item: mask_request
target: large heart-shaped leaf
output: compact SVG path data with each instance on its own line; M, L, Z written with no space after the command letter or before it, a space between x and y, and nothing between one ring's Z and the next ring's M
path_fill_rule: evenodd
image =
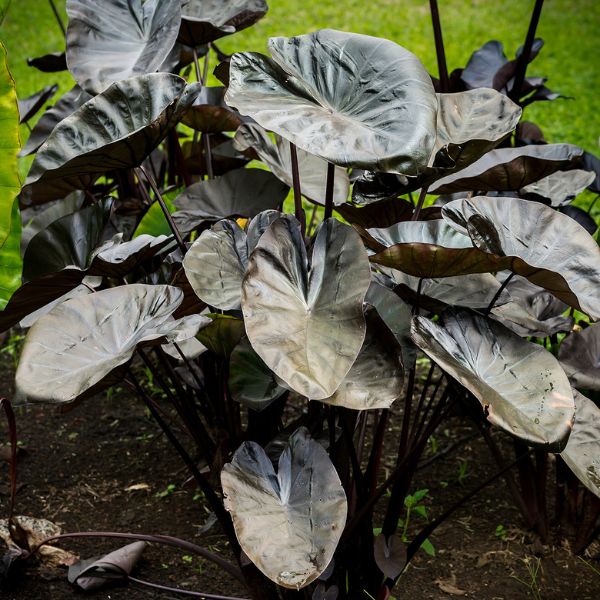
M106 380L111 372L129 361L138 345L178 341L193 336L204 318L198 314L175 321L171 315L183 300L183 291L170 286L133 284L109 289L74 298L60 304L38 320L28 332L16 375L16 386L19 393L31 401L68 402L101 389L111 382Z
M272 174L260 169L236 169L214 179L200 181L191 185L175 199L174 203L178 210L174 215L175 222L182 231L189 231L206 221L213 222L224 218L237 217L250 218L265 210L280 208L290 189Z
M562 458L577 477L591 492L600 498L600 410L595 403L574 389L575 407L575 422L566 447L561 454Z
M67 12L69 19L67 31L67 64L73 76L82 88L91 94L98 94L115 82L135 76L153 72L159 67L175 43L179 30L181 15L181 3L176 1L144 0L67 0Z
M574 403L569 381L554 356L539 345L527 342L497 322L467 311L451 310L444 314L443 327L423 317L414 318L412 334L415 343L432 359L476 396L482 405L488 421L530 444L543 446L552 451L563 450L571 430L574 412Z
M435 140L437 99L429 76L421 63L412 53L390 41L363 35L330 30L321 30L314 33L292 38L273 38L268 42L273 59L254 53L234 54L231 61L230 82L225 100L242 113L251 116L266 129L276 132L308 152L338 165L412 174L417 174L426 166Z
M139 76L113 84L105 91L87 102L71 115L62 120L52 131L45 142L39 149L26 180L22 200L26 204L37 204L64 196L74 189L85 189L100 175L112 170L137 167L162 140L170 128L176 124L192 102L199 88L199 84L186 85L183 79L175 75L162 73Z
M539 203L515 198L491 197L477 197L449 202L442 209L442 216L460 232L469 234L474 244L483 251L497 257L503 266L495 270L509 269L548 290L564 302L588 314L594 319L600 319L600 247L587 231L571 218Z
M575 169L568 171L559 171L524 187L520 191L521 195L525 195L530 194L550 201L552 207L556 207L564 205L574 198L586 188L595 180L596 176L595 172L579 169Z
M330 562L344 528L347 511L346 497L336 470L323 447L311 438L306 428L300 428L291 437L279 460L277 474L263 449L254 442L246 442L236 451L231 462L225 465L220 476L225 496L225 507L231 513L237 537L244 552L266 576L281 586L292 589L300 589L316 579L326 568Z
M600 324L594 324L579 332L575 332L565 338L559 349L559 360L574 387L589 390L600 390Z
M232 352L229 365L229 372L228 385L234 400L254 410L259 411L263 410L287 390L279 384L275 376L254 350L245 336L236 346Z
M274 144L264 129L255 123L248 123L240 126L237 131L234 140L234 145L238 150L243 151L250 149L254 150L260 159L270 168L274 175L290 187L293 185L290 143L277 135ZM324 204L326 195L327 170L328 166L326 161L303 150L298 147L297 152L298 169L302 195L313 202ZM335 205L343 203L348 199L350 181L346 169L336 166L334 170L334 184L333 201Z
M249 27L262 18L268 12L268 4L263 0L229 0L225 1L219 0L187 0L182 6L182 20L179 35L179 39L186 44L193 46L205 44Z
M546 145L535 145L516 148L502 148L491 151L485 154L478 160L467 167L437 180L429 189L430 193L445 194L464 191L516 191L549 175L559 170L568 168L573 166L583 153L582 149L570 144L548 144Z
M333 395L357 357L364 340L366 327L362 309L362 304L371 279L367 254L357 233L348 226L333 219L326 220L320 226L314 242L310 267L298 221L291 217L285 217L274 221L260 239L250 257L246 276L243 283L242 304L247 335L254 349L269 367L294 390L311 399L322 399Z
M34 126L19 156L25 156L35 152L46 140L56 125L64 119L72 114L92 97L76 85L59 99L53 106L44 112L44 113Z
M398 399L402 391L403 373L400 357L400 347L396 345L394 339L385 329L382 322L372 313L367 320L367 330L364 343L357 358L344 379L332 396L321 401L327 404L358 410L389 408L394 401Z
M242 281L245 273L248 260L248 251L246 235L235 221L224 220L217 223L211 230L205 230L186 253L183 264L187 278L198 297L209 305L224 310L240 308Z

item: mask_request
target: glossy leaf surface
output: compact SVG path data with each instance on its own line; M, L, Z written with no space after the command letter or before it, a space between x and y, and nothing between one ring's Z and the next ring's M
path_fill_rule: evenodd
M231 60L230 83L225 100L243 114L250 115L264 128L275 132L308 152L338 165L414 174L426 166L435 140L437 101L430 78L420 61L411 53L394 43L383 39L332 30L321 30L314 33L292 38L272 38L268 43L273 59L254 53L235 54Z
M600 498L600 410L595 403L578 392L574 390L575 404L575 422L566 447L561 454L562 458L577 477L593 493Z
M277 473L263 449L254 442L246 442L236 451L231 462L225 465L220 476L225 496L225 507L231 513L237 537L246 555L269 579L286 588L299 589L314 581L328 566L344 528L347 511L346 497L336 470L323 447L309 437L308 430L301 428L292 435L279 460Z
M530 194L549 200L553 207L561 206L574 198L593 182L597 175L593 172L580 169L575 169L568 171L559 171L548 176L536 182L523 187L520 191L521 195Z
M101 94L90 100L56 126L38 151L25 183L23 202L27 204L37 204L64 196L74 189L85 189L100 175L108 171L138 166L162 140L170 128L177 123L192 102L199 87L195 84L187 86L182 78L171 74L159 73L140 76L114 84Z
M412 333L414 341L422 350L477 397L481 404L489 421L529 444L544 446L550 451L563 450L571 430L574 412L574 400L568 380L554 356L538 345L527 342L498 323L474 313L463 311L449 311L444 314L444 324L441 326L423 317L414 318Z
M181 10L179 2L159 0L104 0L100 2L93 0L67 0L66 8L69 19L67 31L67 62L70 72L82 88L91 94L98 94L114 83L138 75L150 74L159 67L175 43L180 25Z
M588 314L594 319L600 319L600 249L596 241L573 219L539 203L515 198L491 197L477 197L449 202L442 209L442 216L461 233L469 233L475 245L483 251L497 257L503 266L495 270L509 269L551 292L562 301Z
M103 381L113 370L129 361L139 343L156 344L188 338L196 331L202 318L198 315L175 321L171 316L183 299L183 292L172 286L132 284L77 297L60 304L38 320L28 332L16 376L16 389L30 401L71 402L91 389L98 392Z
M364 343L357 358L344 379L332 396L321 401L327 404L358 410L389 408L394 401L398 399L402 391L403 373L400 357L400 347L395 344L392 336L387 336L378 318L373 315L367 319L367 330Z
M243 283L242 304L247 335L254 349L270 368L293 389L311 399L321 399L331 396L340 384L357 357L363 342L366 330L362 304L370 282L370 270L366 253L359 237L351 228L333 219L329 219L320 226L313 247L310 267L298 223L293 217L277 219L264 233L250 257L247 273Z
M516 191L557 171L574 165L583 152L579 147L569 144L549 144L528 146L516 148L502 148L491 151L483 155L480 159L463 169L437 180L429 189L429 193L446 194L464 191Z
M242 281L245 273L248 260L248 251L246 234L235 221L224 220L217 223L211 230L205 230L189 249L184 258L183 265L187 278L198 297L209 305L224 310L240 308Z
M179 35L179 39L186 44L193 46L205 44L249 27L262 18L268 12L268 4L263 0L228 0L224 2L220 0L189 0L182 5L182 20Z

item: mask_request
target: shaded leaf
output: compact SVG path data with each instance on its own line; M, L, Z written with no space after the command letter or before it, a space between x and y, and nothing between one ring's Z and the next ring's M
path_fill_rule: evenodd
M106 377L116 368L128 362L139 344L157 344L192 337L203 319L199 315L187 317L177 321L170 316L183 299L183 292L177 288L161 285L132 284L105 290L88 295L74 298L60 304L38 320L28 332L16 375L16 386L19 393L31 401L70 402L91 389L98 391L106 382Z
M555 357L539 345L527 342L497 322L467 311L450 310L444 313L444 324L441 326L423 317L416 317L413 322L412 339L428 356L475 395L482 405L488 421L529 444L546 447L550 451L560 451L564 447L570 433L574 414L574 402L569 382Z
M594 172L578 169L567 171L558 171L536 182L521 188L520 193L522 195L530 194L550 201L552 207L556 207L564 205L574 198L593 182L596 176Z
M275 376L253 349L246 336L233 349L230 360L228 384L234 400L256 411L261 411L286 392L285 388L279 385Z
M239 227L235 221L223 220L218 222L211 230L205 230L189 249L184 258L183 265L187 278L198 297L209 305L225 310L240 309L242 281L245 273L248 260L248 250L245 232Z
M76 85L59 99L54 106L45 111L44 113L34 126L23 148L19 154L21 157L36 152L40 146L44 143L56 125L74 112L92 97Z
M59 72L67 70L66 53L64 52L59 52L49 53L39 57L29 58L27 60L27 65L37 69L42 72Z
M562 301L588 314L594 319L600 318L600 249L594 239L572 219L540 203L515 198L491 197L476 197L451 202L442 208L442 214L458 231L469 234L478 248L497 257L500 267L494 270L509 269L551 292Z
M188 232L206 221L213 222L224 218L239 217L252 218L263 210L280 208L290 189L269 172L259 169L236 169L216 178L194 183L175 199L174 203L178 210L174 215L175 222L182 231Z
M68 578L69 582L86 591L98 589L116 580L126 580L140 558L147 544L142 541L138 541L111 552L100 558L82 560L70 566L68 572Z
M596 176L595 180L589 185L588 189L596 194L600 194L600 160L594 155L588 152L583 152L580 165L582 169L594 172Z
M345 220L352 224L357 224L364 228L377 227L389 227L401 221L405 221L410 220L414 212L414 206L410 203L404 200L396 198L389 199L371 203L364 207L357 207L348 203L336 206L335 209Z
M301 427L291 437L279 460L277 474L263 449L254 442L245 442L235 453L231 463L226 463L220 475L225 497L225 507L231 514L238 539L243 550L252 561L269 579L286 588L299 589L313 581L324 571L331 560L344 527L347 511L346 496L334 466L322 446L310 438L307 430Z
M575 406L575 421L566 448L561 452L561 457L578 478L593 494L600 497L600 409L590 400L578 392L574 390Z
M293 185L291 154L289 142L277 135L274 144L264 129L255 123L247 123L240 126L234 138L234 147L243 152L251 149L255 151L261 161L269 167L275 176L291 188ZM325 204L327 172L327 161L298 148L297 153L298 167L302 193L307 199L320 204ZM345 202L349 194L349 179L346 169L339 167L335 167L334 174L334 187L333 200L335 205Z
M27 178L22 195L22 202L26 204L37 204L63 196L75 189L85 189L101 174L112 170L130 168L139 165L163 139L169 129L176 124L192 102L199 88L197 84L186 85L182 78L171 74L159 73L140 76L113 84L105 91L87 102L71 115L62 120L53 130L38 151Z
M562 315L568 307L551 293L521 277L514 275L504 290L509 299L500 306L495 306L489 315L497 319L510 329L522 337L546 337L561 332L570 331L573 324L573 318Z
M182 20L178 39L191 46L205 44L244 29L252 25L262 18L268 11L267 3L263 0L229 0L225 2L217 0L189 0L182 6Z
M113 198L108 198L103 201L62 217L55 220L33 237L25 249L23 276L25 282L33 280L66 269L76 269L84 272L90 266L94 256L94 252L101 242L103 233L110 217Z
M600 324L593 324L581 331L572 333L564 339L559 348L559 359L562 366L574 387L587 390L600 390Z
M225 104L223 97L225 91L225 87L203 87L181 122L197 131L204 133L217 133L225 131L235 131L241 125L242 121L240 115Z
M481 191L517 191L531 183L535 182L559 170L571 168L580 158L583 151L576 146L569 144L548 144L528 146L516 148L503 148L490 151L468 167L437 180L429 189L430 193L446 194L455 192L476 190Z
M574 220L586 230L590 235L594 235L598 228L595 220L588 212L577 206L570 205L560 206L558 210L563 214L567 215Z
M406 546L399 535L390 536L387 540L385 535L381 533L375 537L374 546L374 559L377 566L386 577L392 579L396 579L403 571L407 561L407 553Z
M229 356L245 334L243 319L227 315L213 314L209 315L212 319L212 323L202 328L198 333L197 337L200 342L211 351L220 356Z
M114 83L135 76L153 72L159 67L175 43L179 30L181 11L179 2L152 0L106 0L100 3L95 0L67 0L66 8L69 19L66 37L67 48L66 55L68 67L78 84L90 94L98 94Z
M358 235L350 227L332 219L325 220L319 227L313 247L310 268L298 221L289 216L275 220L263 235L251 255L242 290L242 305L247 335L254 349L274 372L296 391L312 399L322 399L330 396L338 387L357 357L365 337L365 324L362 308L362 303L370 282L370 270L366 253Z
M430 78L420 61L411 53L393 42L368 36L325 29L309 34L292 38L271 38L268 45L273 59L254 53L235 53L231 59L230 82L225 101L243 113L252 116L261 126L277 133L308 152L338 165L412 174L416 174L427 164L435 139L435 125L437 101Z
M18 101L18 109L20 118L18 122L22 123L26 122L34 116L41 108L44 104L52 98L58 89L58 85L54 85L45 87L41 90L26 98Z

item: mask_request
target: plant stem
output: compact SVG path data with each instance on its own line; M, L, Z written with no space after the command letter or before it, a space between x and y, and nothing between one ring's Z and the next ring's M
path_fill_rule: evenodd
M127 580L135 583L166 592L180 594L208 600L248 600L243 598L218 595L187 590L180 588L176 588L150 582L129 576L127 576Z
M297 153L296 145L290 142L290 155L292 171L293 190L295 213L296 218L300 223L302 236L304 237L306 232L306 222L305 215L302 204L301 190L299 172Z
M135 170L139 177L142 174L152 189L164 215L168 224L183 255L185 255L187 249L180 232L177 228L167 207L164 201L156 183L152 176L140 165ZM141 187L145 190L144 186Z
M239 545L232 526L230 518L216 494L199 470L194 462L174 434L157 409L153 401L145 391L130 370L128 376L140 396L155 419L190 471L197 483L199 487L209 502L213 511L227 534L234 554L239 554Z
M486 309L485 310L483 315L488 316L497 301L507 286L515 275L512 271L504 281L493 297Z
M434 34L436 53L440 83L440 93L448 93L450 90L443 38L439 13L437 0L430 0L430 9Z
M59 13L57 9L53 0L49 0L50 5L55 16L57 22L62 32L64 37L66 38L66 30Z
M5 398L0 398L0 405L4 410L8 426L11 450L10 461L10 467L9 471L10 475L10 498L8 516L9 521L13 517L17 488L17 462L16 458L17 450L17 436L16 421L13 409L9 400Z
M536 0L530 21L523 50L518 59L515 71L514 82L509 94L509 98L515 102L518 102L520 97L532 48L543 5L544 0Z
M328 163L327 168L326 190L325 201L325 205L324 220L332 217L333 213L334 179L335 181L335 165L331 163Z
M29 557L36 552L43 546L57 540L74 538L91 537L125 539L143 541L151 543L159 543L179 548L198 555L218 565L225 571L242 583L246 583L244 578L240 570L232 564L218 555L192 542L171 536L161 535L151 535L131 533L107 532L102 531L100 532L85 532L67 533L54 536L45 539L31 550Z
M413 221L417 221L420 215L421 210L422 210L425 199L427 192L427 186L423 186L420 191L420 192L416 208L411 219Z

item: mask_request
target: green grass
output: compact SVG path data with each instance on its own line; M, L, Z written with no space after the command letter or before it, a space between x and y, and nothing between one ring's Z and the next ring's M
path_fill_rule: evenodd
M546 0L537 34L546 40L546 45L529 70L529 75L547 75L549 87L575 99L539 103L526 109L526 118L540 124L549 142L571 142L597 154L600 131L600 113L597 109L596 93L600 86L600 70L597 65L597 36L600 29L600 14L595 0ZM424 0L382 0L375 5L360 0L303 0L272 0L269 12L265 18L252 28L223 40L219 45L226 51L247 50L265 52L268 38L274 36L290 36L328 27L383 37L393 40L414 52L432 73L437 74L437 69L428 2ZM490 39L502 40L509 59L523 42L534 0L439 0L449 70L464 66L472 52ZM62 93L73 84L68 73L43 74L26 66L25 58L63 49L64 41L49 5L45 0L13 0L0 33L0 37L8 48L10 63L20 96L27 96L49 83L60 83ZM57 4L64 6L64 1L56 0Z

